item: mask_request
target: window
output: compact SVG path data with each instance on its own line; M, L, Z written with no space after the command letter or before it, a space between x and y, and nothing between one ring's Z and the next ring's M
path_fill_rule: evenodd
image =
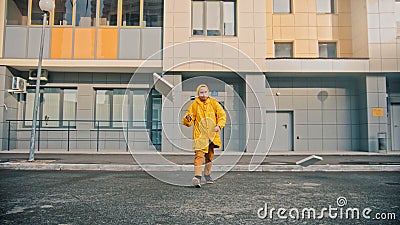
M163 27L163 0L146 0L148 1L144 1L144 13L143 11L144 16L145 26L148 27Z
M146 104L147 90L136 90L116 89L102 90L98 89L100 90L96 90L96 97L95 120L100 121L95 124L97 127L97 124L102 127L115 127L120 128L126 125L121 121L129 121L129 127L146 127Z
M42 25L43 23L43 13L39 6L39 0L32 0L31 11L31 17L30 24L33 25Z
M102 26L117 26L117 22L118 4L118 0L100 0L100 14L99 25Z
M97 25L95 23L96 14L97 0L76 0L75 3L76 10L75 17L75 26L85 27L89 27Z
M6 24L9 25L27 25L28 9L28 0L8 0L7 3L7 11Z
M319 45L319 57L322 58L337 58L336 43L329 43L320 42Z
M275 43L275 58L293 58L293 43Z
M93 27L94 26L110 26L163 27L164 0L54 0L55 8L47 22L54 20L53 25L60 26ZM7 8L6 25L42 25L43 17L43 13L39 6L39 0L7 0ZM232 7L227 5L227 8ZM234 0L228 0L231 2Z
M99 126L108 126L110 122L109 123L111 112L111 98L110 100L112 91L108 90L97 90L96 93L96 107L95 120L104 120L107 122L103 122L99 123Z
M292 13L291 7L292 8L291 4L291 0L273 0L273 12L276 13Z
M317 12L318 13L328 13L326 14L334 13L334 0L316 0Z
M54 19L54 25L72 25L72 9L73 5L72 0L57 0L56 2L55 0Z
M140 0L123 0L122 5L122 26L139 26L140 24L140 10L141 12L140 5Z
M76 126L74 121L67 121L70 120L76 120L77 94L77 89L47 88L45 88L40 90L40 101L38 114L42 121L41 126L44 127L60 127L69 125L73 127ZM35 89L28 89L25 99L25 120L32 120L34 104ZM32 126L32 121L25 121L25 126Z
M236 1L231 0L217 1L205 0L207 1L193 0L192 3L192 35L218 36L232 36L236 35L236 26L235 22L236 12Z

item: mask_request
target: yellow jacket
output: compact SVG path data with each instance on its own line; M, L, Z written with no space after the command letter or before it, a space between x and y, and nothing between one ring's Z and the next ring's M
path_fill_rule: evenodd
M222 144L219 132L215 132L214 129L217 125L222 129L226 123L226 114L224 110L217 100L209 97L204 103L197 97L193 103L189 107L182 121L184 125L189 127L194 124L193 132L194 146L194 150L201 150L207 153L210 141L214 143L219 148ZM186 116L192 114L193 114L191 122L187 120Z

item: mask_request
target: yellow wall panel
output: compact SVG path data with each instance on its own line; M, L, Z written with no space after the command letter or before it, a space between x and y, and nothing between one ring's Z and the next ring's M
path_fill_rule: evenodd
M281 26L281 23L280 25L281 21L281 16L278 14L273 14L272 20L273 22L273 26Z
M293 3L294 12L298 12L305 13L309 11L309 6L307 2L307 0L294 0L296 1L291 1L293 2L292 5Z
M295 32L294 30L295 38L296 39L308 39L309 37L309 31L308 27L295 27Z
M98 29L97 48L96 47L97 53L97 58L100 59L117 59L118 49L118 29L116 28L100 28L102 29Z
M315 27L308 27L308 35L309 35L308 39L313 40L317 40L317 28Z
M298 57L300 55L302 55L302 57L308 56L306 55L309 54L309 41L307 40L296 40L295 45L295 56Z
M349 57L356 50L358 55L364 54L368 42L363 40L368 36L365 32L366 23L357 21L366 21L366 19L359 19L359 8L365 8L365 1L361 0L354 0L355 2L351 0L341 0L335 1L335 13L317 13L316 4L316 0L293 0L293 10L291 14L271 13L273 6L273 0L266 0L268 12L267 13L267 36L266 34L267 48L266 53L267 57L274 57L273 42L286 41L293 41L294 45L294 57L319 58L319 53L318 42L337 42L337 53L338 57ZM361 30L360 35L354 32L354 29ZM355 38L360 39L359 43L355 42ZM357 29L358 24L364 29ZM356 48L352 45L356 44ZM366 16L366 13L361 14Z
M284 14L286 15L281 15L281 25L282 27L287 26L289 26L293 27L294 25L294 15L292 14Z
M281 39L281 28L279 27L274 27L273 30L273 39Z
M309 22L308 24L308 14L306 13L299 13L294 15L295 17L295 26L304 27L304 26L308 26Z
M332 32L332 28L330 27L319 27L317 28L318 40L328 41L326 40L332 40L332 36L333 36Z
M309 56L311 57L315 57L315 58L319 57L319 53L318 40L314 39L316 40L308 40L309 44Z
M308 22L310 27L316 27L317 25L317 17L316 13L310 13L309 16L309 20Z
M94 57L94 53L95 33L95 28L77 28L75 29L74 42L74 58L77 59L93 59Z
M50 58L59 59L71 59L72 55L72 37L73 29L71 28L53 28L51 34L52 32L51 41L51 49Z
M342 0L337 2L338 7L337 8L339 13L347 13L351 12L351 1L353 0ZM359 10L358 8L357 10Z
M327 27L327 26L331 27L332 25L332 15L330 14L317 14L317 26L324 27L324 26Z
M293 26L291 27L281 27L281 38L286 39L292 40L295 39L295 30Z
M340 43L340 55L343 57L344 54L351 54L352 52L352 41L350 40L341 40Z

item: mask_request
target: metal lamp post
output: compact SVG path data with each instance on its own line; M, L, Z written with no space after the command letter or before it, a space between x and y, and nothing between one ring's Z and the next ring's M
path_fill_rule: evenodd
M47 22L47 13L53 11L55 5L53 1L54 0L40 0L39 2L39 6L40 8L43 12L43 20L41 38L39 53L38 69L37 71L36 82L35 93L34 102L33 117L31 134L30 145L30 152L28 161L32 162L34 159L35 146L36 128L39 100L40 81L42 62L43 50L45 31L45 26Z

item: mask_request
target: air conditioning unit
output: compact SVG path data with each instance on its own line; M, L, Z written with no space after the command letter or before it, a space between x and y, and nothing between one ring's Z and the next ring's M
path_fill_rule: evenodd
M48 81L48 71L44 69L42 69L41 72L40 80L43 81ZM37 70L30 70L29 73L29 80L36 80L37 78Z
M15 92L26 92L26 80L20 77L13 77L12 86L12 91Z

